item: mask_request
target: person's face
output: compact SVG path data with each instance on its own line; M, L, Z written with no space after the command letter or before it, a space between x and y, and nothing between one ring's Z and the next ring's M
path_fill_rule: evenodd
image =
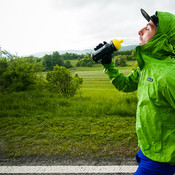
M147 43L155 34L157 30L157 28L155 24L150 20L147 25L147 26L141 29L138 33L140 36L139 38L141 43L139 43L139 45L143 45Z

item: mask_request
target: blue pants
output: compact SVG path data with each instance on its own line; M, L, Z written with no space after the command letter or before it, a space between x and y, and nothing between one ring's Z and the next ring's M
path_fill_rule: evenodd
M140 149L136 156L136 159L139 164L139 166L137 170L134 175L173 175L175 172L175 166L172 166L166 163L161 163L153 161L145 156L142 152L141 149Z

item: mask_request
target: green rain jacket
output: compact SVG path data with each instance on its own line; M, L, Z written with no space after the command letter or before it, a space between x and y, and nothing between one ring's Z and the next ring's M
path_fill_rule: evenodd
M128 76L124 76L123 74L118 71L113 63L103 65L105 73L109 76L114 86L120 91L129 92L137 90L137 94L138 100L136 118L136 131L138 138L138 143L144 155L154 161L168 163L175 166L175 58L175 51L174 53L175 45L175 15L165 12L157 12L159 21L159 25L157 29L156 33L152 39L146 44L141 46L137 46L136 51L136 56L138 63L139 67L132 71Z

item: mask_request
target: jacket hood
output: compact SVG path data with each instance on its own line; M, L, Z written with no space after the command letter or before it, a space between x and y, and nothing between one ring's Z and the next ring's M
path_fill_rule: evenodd
M144 66L144 65L153 61L159 61L157 60L167 61L171 61L174 56L175 58L175 15L172 14L167 12L161 12L157 11L158 21L159 19L159 25L157 29L156 33L150 41L144 45L138 46L136 48L136 58L138 62L138 64L141 70Z

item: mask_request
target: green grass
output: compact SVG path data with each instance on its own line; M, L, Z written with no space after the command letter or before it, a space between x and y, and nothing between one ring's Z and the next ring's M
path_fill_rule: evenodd
M101 64L97 64L92 67L82 67L74 68L70 69L72 73L73 74L78 73L78 74L82 79L83 77L83 84L81 90L82 96L84 97L88 97L97 99L99 98L104 99L102 98L112 99L110 98L115 99L119 96L125 95L126 93L119 92L112 84L109 80L109 78L104 74L102 65ZM119 71L127 75L132 71L132 68L136 61L128 61L127 64L129 66L125 67L119 67Z
M135 151L136 147L135 122L132 117L108 116L95 117L90 116L82 117L70 117L66 118L62 117L55 117L49 118L47 116L43 118L38 117L27 119L25 117L17 118L12 117L7 119L2 122L0 126L6 127L6 133L5 130L1 131L2 136L6 135L4 141L1 137L1 144L4 150L8 153L8 157L28 156L35 155L42 155L51 156L55 155L72 157L81 158L89 158L119 156L131 156ZM8 125L5 124L8 122Z
M123 93L116 90L103 72L101 65L95 65L94 67L88 68L84 68L80 67L71 69L72 74L77 73L83 78L83 84L80 93L71 98L62 98L55 94L45 91L35 91L21 92L9 94L0 94L0 146L0 153L4 153L7 157L36 156L44 155L47 156L63 156L69 158L75 157L78 158L91 158L125 156L134 156L137 150L137 139L135 131L135 116L137 99L136 98L136 93ZM127 75L131 70L131 65L125 68L120 68L120 71Z

